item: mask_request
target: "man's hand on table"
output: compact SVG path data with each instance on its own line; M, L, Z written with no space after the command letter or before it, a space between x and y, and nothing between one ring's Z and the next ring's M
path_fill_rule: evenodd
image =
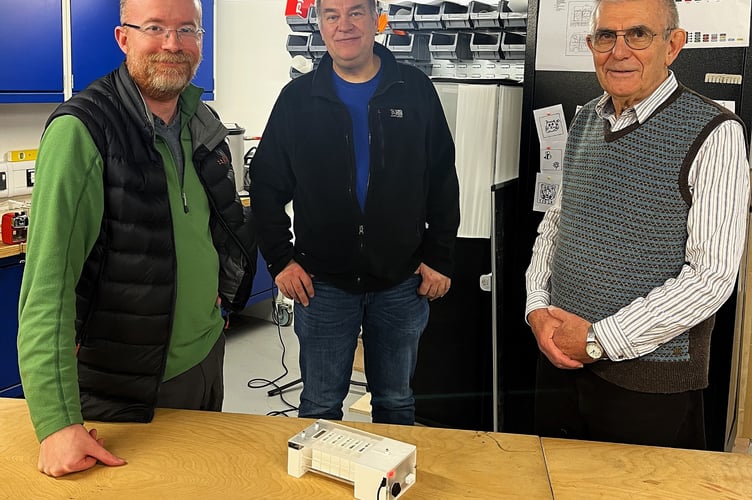
M59 477L70 473L82 471L93 467L98 461L105 465L112 466L118 466L126 464L125 460L114 455L105 449L103 439L97 439L97 432L95 428L87 432L82 424L74 424L63 428L48 436L41 442L38 467L41 472L53 477Z

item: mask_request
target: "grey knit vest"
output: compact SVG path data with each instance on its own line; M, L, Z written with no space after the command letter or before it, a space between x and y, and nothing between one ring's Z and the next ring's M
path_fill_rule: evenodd
M612 315L633 301L678 275L685 262L688 209L692 202L687 180L689 169L699 148L713 129L724 120L739 119L715 103L681 86L642 124L636 123L615 133L610 132L608 122L600 118L595 110L598 98L587 104L575 118L570 131L564 161L561 219L553 261L551 284L552 304L595 322ZM616 362L604 361L587 366L597 375L621 387L641 392L671 393L707 387L710 338L715 317L711 317L639 359Z

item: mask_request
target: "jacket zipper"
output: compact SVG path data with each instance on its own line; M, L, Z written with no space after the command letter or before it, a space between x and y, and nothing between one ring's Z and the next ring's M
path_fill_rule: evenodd
M380 157L380 165L381 169L386 169L385 161L385 157L386 151L385 152L384 130L382 112L380 108L378 111L378 116L379 136L380 142L378 145L380 152L379 159Z
M350 159L349 178L347 184L347 190L351 199L357 206L358 204L357 196L355 191L356 175L356 165L354 155L354 144L351 137L349 133L346 132L345 135L346 148L350 153Z
M370 123L371 109L371 105L369 101L367 109L368 140L369 152L369 169L367 178L365 191L364 206L362 210L364 212L367 205L368 199L368 195L370 187L371 171L372 170L371 159L372 159L371 150L373 138L371 131ZM380 109L377 109L377 113L380 121Z
M189 209L187 201L187 197L185 191L184 185L184 181L186 166L186 162L184 158L182 171L181 169L180 174L179 182L181 194L181 198L183 205L183 209L185 214L189 214ZM176 172L177 174L178 164L173 157L173 163L175 164ZM170 150L170 154L172 157L172 153ZM181 142L181 148L182 146L182 140Z
M358 235L361 258L364 256L364 234L365 230L364 228L364 224L360 224L358 228ZM356 282L359 286L361 282L361 276L356 270Z

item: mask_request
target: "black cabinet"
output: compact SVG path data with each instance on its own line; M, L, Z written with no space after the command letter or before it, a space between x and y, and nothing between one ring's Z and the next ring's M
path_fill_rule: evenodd
M416 421L425 425L476 430L493 430L492 360L492 293L480 290L479 277L491 272L491 239L473 238L457 238L455 249L455 269L450 290L443 298L430 302L430 312L428 324L420 340L417 364L412 382L415 399Z

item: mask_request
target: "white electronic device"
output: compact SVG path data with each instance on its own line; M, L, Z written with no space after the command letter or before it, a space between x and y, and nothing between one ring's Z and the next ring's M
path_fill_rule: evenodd
M34 185L35 175L35 161L15 161L6 163L7 175L8 196L12 197L31 194Z
M320 419L288 440L288 473L297 479L309 471L323 474L354 485L354 498L361 500L387 500L399 498L416 482L416 446L325 420Z

